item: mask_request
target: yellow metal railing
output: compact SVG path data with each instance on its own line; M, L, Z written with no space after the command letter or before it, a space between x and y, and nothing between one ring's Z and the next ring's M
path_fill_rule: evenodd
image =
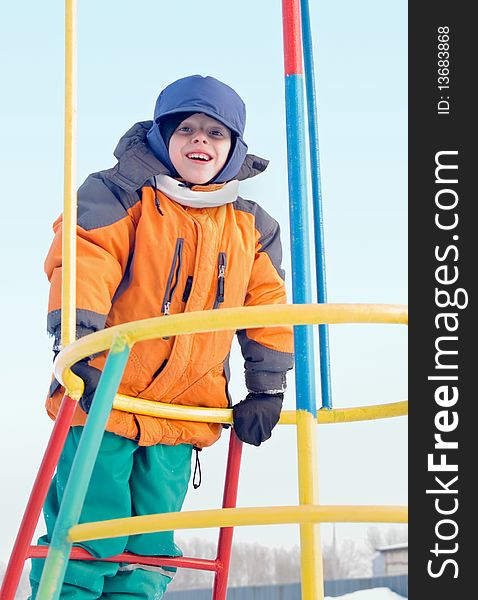
M285 524L304 524L322 522L398 522L403 523L407 521L407 508L402 506L351 506L339 505L324 506L304 505L302 506L287 506L244 508L229 508L150 515L101 521L76 525L69 530L69 541L76 543L94 539L101 539L170 530L187 529Z
M153 338L203 332L284 325L296 325L326 323L374 323L407 324L407 307L402 305L311 304L307 305L282 305L225 309L218 311L193 312L150 319L119 325L90 335L65 348L59 355L55 363L55 375L66 388L69 395L77 399L81 397L84 383L70 371L70 367L81 358L109 349L120 339L130 347L137 342ZM313 469L303 469L302 478L306 494L299 498L300 506L284 506L206 510L135 517L75 525L68 530L69 543L172 529L282 524L310 525L322 522L407 522L407 510L406 506L323 506L309 500L307 494L312 497L317 481L315 471L314 428L308 426L298 431L298 446L303 457L312 462ZM115 409L166 418L232 423L231 410L175 406L117 394L113 405ZM408 402L393 403L345 409L319 410L317 416L317 423L334 423L384 418L408 414ZM311 585L322 577L322 565L308 564L307 543L302 546L302 563L309 566L302 572L302 579L308 579L309 588L319 591L313 595L321 600L323 585ZM284 411L280 421L283 425L298 423L306 411Z
M83 391L83 381L71 372L70 367L80 359L108 349L117 335L121 334L131 347L136 342L163 337L212 331L233 330L281 325L366 323L407 324L408 314L406 305L358 304L318 304L298 305L284 304L279 305L232 308L170 315L166 318L158 317L119 325L96 332L78 340L73 344L63 350L55 362L54 368L56 377L64 386L72 398L79 399Z
M77 101L77 13L76 0L67 0L65 8L65 126L64 137L64 196L62 248L63 265L62 280L62 293L61 342L63 348L76 340L76 234L77 212L76 173Z
M233 424L232 409L211 408L180 406L126 396L118 393L115 398L114 407L119 410L156 417L190 421L214 423ZM408 414L408 401L402 401L391 403L341 409L317 410L317 424L329 424L372 420L402 416ZM297 421L296 410L282 410L279 422L280 425L294 425Z

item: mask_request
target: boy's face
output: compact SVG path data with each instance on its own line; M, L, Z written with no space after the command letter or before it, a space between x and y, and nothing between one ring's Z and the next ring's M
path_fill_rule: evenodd
M196 113L182 121L171 136L169 144L169 154L172 164L181 177L188 182L195 184L203 184L209 181L222 170L226 162L231 145L231 132L226 126L211 117L201 113Z

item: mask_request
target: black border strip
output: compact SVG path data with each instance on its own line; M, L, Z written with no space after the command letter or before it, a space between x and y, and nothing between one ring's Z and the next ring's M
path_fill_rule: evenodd
M473 534L478 513L474 481L476 477L476 406L478 402L473 374L478 371L477 328L474 313L478 256L474 241L478 238L474 206L477 194L474 188L476 150L471 140L477 131L475 100L472 91L476 77L476 27L471 16L469 2L409 2L409 260L410 282L409 305L410 322L409 341L410 372L409 387L410 480L409 573L409 597L413 600L450 600L475 597L477 585L472 565L474 561Z

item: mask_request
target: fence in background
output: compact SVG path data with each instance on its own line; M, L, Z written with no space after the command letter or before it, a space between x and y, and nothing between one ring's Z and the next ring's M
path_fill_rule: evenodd
M361 590L384 587L408 599L408 575L397 575L395 576L388 576L365 578L359 578L324 581L325 596L335 597ZM299 582L288 584L265 586L231 587L227 590L227 600L301 600L301 587ZM211 596L210 588L196 590L179 591L166 593L165 600L210 600Z

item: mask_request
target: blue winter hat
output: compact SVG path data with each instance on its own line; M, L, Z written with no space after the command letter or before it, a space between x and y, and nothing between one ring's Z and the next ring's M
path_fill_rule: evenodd
M168 150L168 140L164 140L160 126L162 121L178 113L203 113L219 121L229 128L232 134L232 147L227 161L223 168L210 183L220 183L234 179L241 167L247 154L247 146L243 139L246 117L246 112L244 103L240 97L231 87L212 77L208 76L192 75L178 80L166 87L160 94L157 100L154 112L154 122L147 134L149 145L156 156L168 169L172 175L176 176L177 172L171 162Z

